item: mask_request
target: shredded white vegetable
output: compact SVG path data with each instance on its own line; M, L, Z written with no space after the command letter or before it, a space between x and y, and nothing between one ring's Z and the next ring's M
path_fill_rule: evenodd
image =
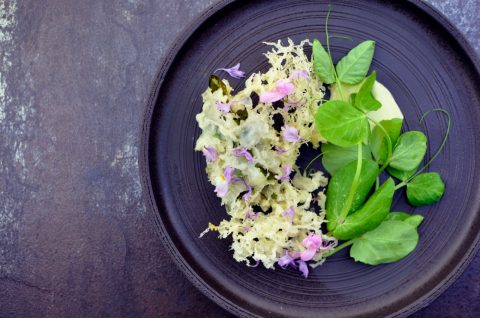
M217 231L220 238L232 237L233 256L236 261L250 263L258 261L267 268L272 268L285 253L297 254L307 250L302 241L310 234L319 235L324 241L334 241L334 237L329 237L321 232L321 226L324 221L325 194L322 190L329 182L321 171L308 175L302 174L296 164L302 144L309 143L316 149L323 141L314 125L314 115L324 95L324 87L313 71L311 62L304 52L304 47L312 45L307 39L296 46L289 38L287 46L280 43L265 43L272 48L265 56L272 67L265 73L255 73L245 80L245 88L235 94L227 80L223 80L227 90L227 95L220 89L213 91L209 88L203 93L203 108L196 118L202 132L194 148L198 151L210 150L213 155L207 163L206 171L210 181L216 188L227 213L225 220L216 226L211 225L202 235L211 230ZM294 86L294 91L281 99L282 106L269 102L253 104L252 93L259 95L279 91L278 80L286 80ZM299 140L294 142L284 135L290 126L289 132L298 132ZM322 253L316 253L312 259L318 266L323 260ZM230 111L226 112L219 109L218 103L230 106ZM319 206L321 212L314 212L313 203ZM245 155L245 151L253 157L250 161ZM288 211L293 207L293 214ZM289 167L293 173L288 174ZM226 191L223 196L222 189Z

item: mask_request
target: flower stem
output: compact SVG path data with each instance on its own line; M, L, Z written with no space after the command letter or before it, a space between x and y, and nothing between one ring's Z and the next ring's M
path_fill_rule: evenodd
M329 251L324 254L325 257L328 257L333 255L343 249L353 244L355 240L353 239L348 241L347 241L336 247L334 249Z

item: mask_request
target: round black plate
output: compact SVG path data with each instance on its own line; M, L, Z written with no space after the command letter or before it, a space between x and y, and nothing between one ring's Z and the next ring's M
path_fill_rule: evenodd
M447 20L432 8L418 1L334 1L329 27L331 33L352 36L352 41L337 38L332 44L335 61L362 40L372 39L378 42L372 69L377 71L378 79L390 89L404 112L407 129L423 129L431 142L428 157L436 149L446 128L446 118L438 114L428 116L426 128L418 124L421 114L433 108L441 107L451 112L453 124L447 145L430 169L441 173L446 183L446 194L440 202L428 207L414 209L406 204L402 194L396 198L394 210L419 213L426 217L420 228L420 242L415 251L401 262L373 267L355 263L345 251L329 259L326 264L312 271L308 279L302 278L298 272L247 267L234 261L229 246L230 240L219 240L211 233L202 239L197 238L210 221L216 223L225 217L225 212L207 180L204 157L192 150L200 132L194 117L202 108L201 93L207 88L209 75L218 67L231 66L239 62L248 74L268 68L263 54L269 49L262 42L290 38L297 42L303 39L318 37L324 42L324 24L329 1L276 0L222 1L206 12L173 46L161 67L146 110L141 153L141 171L148 203L162 240L181 269L194 284L214 301L238 316L344 317L365 317L404 316L426 305L454 281L478 248L480 224L479 206L480 202L479 171L476 159L480 154L480 89L479 62L465 40ZM232 85L239 90L244 83L239 80L231 80Z

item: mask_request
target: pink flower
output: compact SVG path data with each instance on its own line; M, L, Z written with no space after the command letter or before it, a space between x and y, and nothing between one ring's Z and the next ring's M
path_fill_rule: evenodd
M231 77L238 79L245 77L245 72L239 70L240 67L240 63L239 63L234 66L230 68L220 68L216 70L215 71L215 72L220 71L224 71L228 73Z
M291 165L285 164L282 168L284 172L283 175L279 176L276 177L277 180L282 181L289 181L290 179L290 175L292 171Z
M265 92L260 95L259 101L263 103L272 103L280 100L284 98L284 97L293 93L295 89L294 85L291 83L289 79L282 79L276 81L276 86L274 90L268 91Z
M287 216L291 219L290 220L291 225L293 222L293 218L295 211L294 212L294 208L295 207L291 206L281 214L283 215L282 216Z
M224 113L226 113L230 112L231 105L228 103L222 103L219 101L217 101L215 102L218 110Z
M218 152L213 148L209 146L205 146L203 150L202 151L208 162L211 162L216 160L218 156Z
M308 261L312 259L316 253L318 248L322 245L322 238L318 235L311 233L302 241L302 245L307 249L302 252L300 256L301 260L306 261Z
M254 160L252 156L248 151L248 148L243 147L241 148L236 148L232 150L232 154L237 157L239 157L244 156L247 161L253 164Z
M305 70L294 70L290 75L290 79L294 80L302 78L309 80L310 78L307 71Z
M282 135L284 140L288 142L293 142L293 143L297 142L301 140L298 130L294 127L285 124L284 128L282 130Z

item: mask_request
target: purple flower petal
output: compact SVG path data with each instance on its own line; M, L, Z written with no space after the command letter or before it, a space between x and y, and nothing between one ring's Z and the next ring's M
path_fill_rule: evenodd
M254 268L259 266L260 262L260 260L257 260L255 264L253 265L247 264L248 267L254 267Z
M301 140L298 130L294 127L287 125L285 125L282 131L282 135L285 141L290 142L297 142Z
M305 70L295 70L291 73L290 77L292 80L301 79L299 78L304 78L308 80L310 79L310 78L307 71Z
M218 152L213 148L209 146L205 146L203 150L202 151L208 162L211 162L216 160L218 156Z
M234 66L230 68L220 68L216 70L215 71L215 72L220 71L224 71L228 73L231 77L238 79L245 77L245 72L241 71L240 68L240 63L239 63Z
M285 269L289 266L290 266L296 269L297 268L297 264L295 262L295 258L290 255L286 249L285 254L285 255L278 259L277 263L281 268Z
M291 165L285 164L282 168L284 172L282 176L277 176L276 179L280 181L289 181L290 179L290 175L292 171Z
M244 148L236 148L232 150L232 154L237 157L241 157L244 156L247 161L253 164L254 160L252 156L248 151L248 148L242 147Z
M299 271L303 273L302 274L306 279L308 276L309 272L307 264L303 260L299 260L298 262L297 260L299 267Z
M235 170L235 168L230 166L227 166L224 171L224 176L227 183L228 184L235 181L232 177Z
M219 101L217 101L215 102L218 110L224 113L226 113L230 112L230 107L232 106L228 103L222 103Z
M243 200L248 201L250 198L252 194L252 187L248 184L247 183L244 179L243 182L247 189L247 194L246 192L243 196Z
M280 146L276 146L274 147L278 154L282 154L288 152L288 150L285 150L279 147Z
M291 83L289 79L282 79L276 81L276 91L283 94L285 96L289 95L293 93L295 89L294 85Z
M294 92L295 88L293 84L291 83L289 79L284 79L280 80L276 80L276 86L274 90L263 92L260 96L259 101L263 103L272 103L278 101L282 99L286 96Z
M333 248L338 244L337 240L332 240L334 241L323 241L321 246L319 248L319 252L323 253L324 252L329 250Z
M259 101L262 103L272 103L280 100L284 98L285 96L286 95L282 93L275 90L271 91L268 91L261 93L259 97Z
M301 260L306 261L308 261L312 259L316 253L317 252L316 249L307 249L303 251L302 251L300 256Z
M235 178L233 178L233 174L235 170L235 168L230 166L227 166L224 171L223 177L222 175L217 182L217 185L214 191L217 195L219 197L224 197L227 193L229 188L228 185L232 182L236 182Z
M258 216L258 211L257 213L253 212L251 208L249 208L246 213L246 217L245 217L246 219L251 218L249 219L255 220Z
M217 195L219 197L223 197L227 194L228 190L228 185L227 183L223 183L225 184L217 185L214 191Z
M242 232L245 233L249 232L251 229L249 226L245 226L242 228Z
M294 207L292 206L291 205L288 209L283 212L282 211L282 216L287 216L291 219L290 220L291 225L293 222L293 218L295 211L294 212Z

